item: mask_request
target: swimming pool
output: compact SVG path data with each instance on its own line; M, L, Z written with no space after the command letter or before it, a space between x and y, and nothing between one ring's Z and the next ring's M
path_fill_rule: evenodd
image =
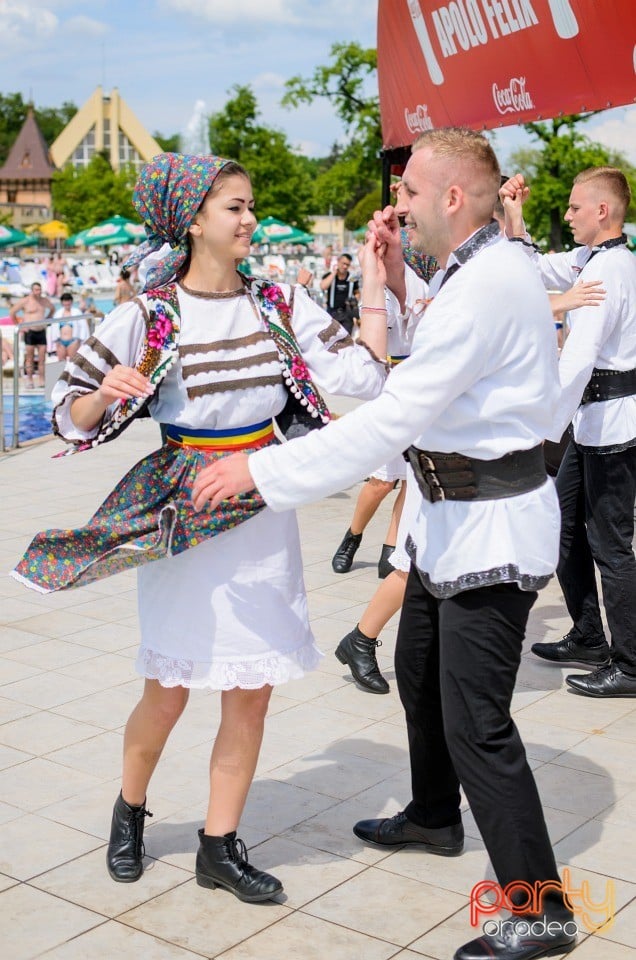
M51 422L52 404L43 395L35 394L21 394L19 400L19 442L22 443L51 433ZM13 446L13 395L4 394L4 420L5 442L8 447Z

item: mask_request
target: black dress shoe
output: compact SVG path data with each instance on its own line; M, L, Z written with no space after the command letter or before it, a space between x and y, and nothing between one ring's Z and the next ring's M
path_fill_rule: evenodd
M579 635L572 630L559 641L550 643L536 643L532 645L531 651L542 659L559 664L579 664L600 667L610 662L610 649L606 641L602 638L592 644L582 641Z
M107 869L112 879L118 882L128 883L137 881L143 873L143 862L144 852L143 837L145 817L152 817L151 813L145 808L145 804L138 806L132 806L126 803L120 791L113 810L110 839L107 851Z
M514 916L502 921L491 921L499 928L497 933L486 933L461 947L454 953L454 960L526 960L570 952L576 944L576 925L573 919L564 921L552 921L546 916Z
M390 573L394 572L395 569L391 563L390 559L395 549L394 545L383 544L380 557L378 564L378 577L381 579L385 579Z
M565 678L567 684L578 693L593 697L636 697L636 678L623 673L616 664L612 663L598 669L588 675L572 675Z
M332 559L332 569L337 573L346 573L350 571L354 557L360 545L362 538L362 534L354 535L349 528Z
M336 658L343 664L348 665L354 678L364 689L377 694L387 694L390 690L389 684L380 672L376 657L375 648L381 645L381 641L367 637L356 627L341 640L335 652Z
M260 902L268 900L282 892L283 888L281 882L273 876L257 869L249 863L247 852L244 842L232 832L220 837L205 835L203 828L198 831L200 844L196 860L196 880L198 885L210 889L220 888L232 893L240 900L246 902Z
M390 818L363 820L354 825L353 832L359 839L383 846L395 846L409 844L418 844L426 848L428 852L443 856L456 856L462 852L464 844L464 831L462 823L440 828L430 828L419 826L408 819L403 811Z

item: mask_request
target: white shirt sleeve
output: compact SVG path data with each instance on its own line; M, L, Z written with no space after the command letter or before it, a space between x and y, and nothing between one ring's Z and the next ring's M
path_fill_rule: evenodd
M305 361L319 387L330 393L369 399L378 395L386 378L386 367L383 361L374 357L366 347L355 343L344 328L311 299L304 288L296 286L294 299L292 326Z
M413 443L428 425L437 419L452 401L484 375L484 344L486 333L463 302L463 288L458 286L454 291L447 288L443 311L438 309L435 319L436 334L434 343L429 342L421 322L416 333L411 356L392 371L380 396L320 430L282 445L257 451L249 457L250 470L257 487L270 507L277 511L289 509L344 489L365 476Z
M142 311L134 301L128 301L111 312L97 328L93 338L81 346L73 359L68 361L61 379L54 386L51 398L54 406L53 419L59 435L67 441L87 440L97 435L100 429L99 425L90 431L82 431L73 423L70 411L72 403L78 396L92 392L100 385L106 373L118 363L127 366L135 366L139 359L145 342L145 325Z

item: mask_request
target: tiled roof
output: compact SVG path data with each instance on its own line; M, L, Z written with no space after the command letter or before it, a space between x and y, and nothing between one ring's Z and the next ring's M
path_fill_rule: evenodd
M50 158L48 148L31 108L30 107L22 128L12 147L6 162L0 169L0 180L50 180L56 168Z

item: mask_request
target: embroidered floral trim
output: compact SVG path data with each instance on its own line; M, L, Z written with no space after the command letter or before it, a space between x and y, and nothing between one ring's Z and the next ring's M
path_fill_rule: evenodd
M145 678L159 680L162 686L169 687L182 686L187 688L225 690L237 687L244 689L257 689L267 685L275 685L300 678L317 666L323 655L312 642L294 651L256 659L202 663L180 658L172 658L146 648L140 648L135 667L137 672Z
M292 395L298 399L302 406L306 406L312 417L320 417L325 424L331 419L331 415L323 399L314 384L309 371L300 353L291 325L291 309L284 296L282 289L277 285L252 279L251 289L262 316L279 351L278 355L285 382Z
M418 575L423 585L430 594L439 599L446 599L464 591L490 586L499 583L510 582L518 584L521 590L530 592L544 589L551 579L553 575L536 576L522 573L516 564L505 564L485 570L463 574L451 581L433 582L428 574L418 568L416 562L416 550L414 541L409 534L406 544L406 551L415 566Z

